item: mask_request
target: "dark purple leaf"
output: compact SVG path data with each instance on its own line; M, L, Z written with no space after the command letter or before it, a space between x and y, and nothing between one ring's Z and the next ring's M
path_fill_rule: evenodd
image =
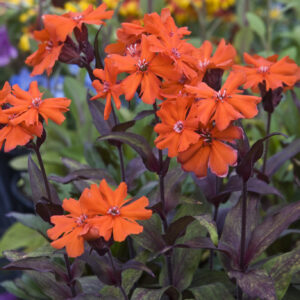
M244 181L246 181L251 177L253 173L254 165L257 161L259 159L260 159L263 153L264 145L263 147L263 142L275 135L284 135L280 133L273 133L263 138L258 140L250 149L246 155L241 160L238 164L236 168L236 171L238 175L242 177Z
M228 274L230 278L235 278L238 284L243 291L252 298L258 298L264 300L276 300L276 296L274 284L272 278L268 275L266 271L262 270L251 270L250 272L244 273L237 271L230 271Z
M114 179L111 176L106 170L102 169L84 168L86 169L82 169L74 171L70 173L64 177L56 176L55 175L49 176L49 179L54 181L57 182L65 184L75 181L89 179L96 179L101 180L105 178L106 179L108 183L114 185L115 183Z
M207 70L203 79L203 83L204 82L213 89L217 91L219 91L221 88L222 80L222 76L224 72L224 70L219 68L215 68L213 69L209 69Z
M110 260L108 256L109 255L101 256L97 255L97 254L93 252L89 254L88 253L84 253L81 257L91 268L100 281L108 285L120 285L121 283L121 270L119 262L113 257L114 264L115 268L112 267Z
M75 258L70 268L72 281L73 280L77 278L80 278L84 271L85 267L85 263L82 261L76 258Z
M218 177L209 170L206 177L201 179L197 178L193 173L192 176L192 177L194 181L200 188L206 198L210 203L212 198L213 200L217 193L218 193L217 188L217 183Z
M92 116L93 122L96 128L101 135L105 135L110 133L112 128L114 124L113 118L111 114L108 120L104 120L104 113L105 105L101 102L98 100L90 100L90 97L87 97L87 100L88 106Z
M47 201L42 198L42 199L38 201L35 205L35 209L37 214L45 221L49 223L51 223L50 220L51 216L58 215L62 215L64 212L62 207L60 203L59 205L57 204L51 203Z
M300 218L300 201L297 201L288 205L283 208L278 212L272 215L267 217L261 224L257 226L253 232L252 236L247 248L245 256L245 264L248 265L251 261L257 257L271 244L277 239L284 230L288 228L290 224L294 222Z
M242 211L241 198L236 205L229 211L226 217L224 226L220 241L221 244L228 249L231 259L230 261L224 261L227 268L239 269L239 258L241 238L241 221ZM248 195L247 204L246 234L246 246L247 246L251 238L252 233L257 223L257 215L258 197L254 195Z
M293 89L291 90L290 90L293 101L297 108L300 114L300 101L297 96L297 95Z
M270 177L272 177L281 166L287 161L293 157L300 152L300 139L299 139L294 140L294 141L281 151L277 153L267 160L266 169L266 174Z
M264 181L260 180L256 178L250 178L247 183L247 189L248 191L263 195L266 194L272 194L276 195L281 198L283 198L283 196L276 188L269 185ZM238 176L233 176L229 178L228 182L220 192L216 196L211 199L211 202L215 203L219 203L219 201L227 197L229 197L232 192L242 191L242 179Z
M129 121L117 124L112 127L112 132L123 132L132 127L135 125L135 120L130 120L132 121Z
M185 234L186 228L190 223L194 221L194 218L191 216L185 216L181 218L170 224L164 236L164 239L168 245L172 245L175 243L176 239Z
M49 201L45 186L43 179L42 173L38 167L32 159L30 155L29 154L28 161L28 169L30 182L32 193L32 199L35 204L37 204L39 200L44 199L48 200ZM57 193L54 187L49 183L50 187L51 196L53 204L59 205L62 203L61 202L58 197Z
M126 181L128 188L129 191L135 188L135 180L140 178L141 175L147 170L141 158L140 157L136 157L131 160L128 163L125 170L125 175Z
M129 260L124 264L122 266L122 271L124 271L128 269L134 269L138 270L143 271L149 274L150 276L155 277L154 273L144 264L141 262L133 260Z
M144 110L140 112L139 112L134 119L136 121L140 120L151 115L152 115L154 116L154 112L155 114L154 110Z
M120 133L118 132L111 132L110 134L104 135L98 138L98 141L109 140L111 140L127 144L137 152L141 157L147 169L153 172L159 172L159 164L157 159L154 155L150 146L145 138L139 135L133 133L125 132Z

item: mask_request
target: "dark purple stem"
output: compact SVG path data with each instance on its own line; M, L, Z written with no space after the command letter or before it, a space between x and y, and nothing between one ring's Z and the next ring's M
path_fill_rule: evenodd
M209 265L210 270L213 270L213 263L214 251L212 250L210 250ZM214 208L214 212L213 221L216 222L218 214L219 209L219 205L215 205Z
M265 150L263 160L262 173L264 174L266 170L267 157L268 153L269 145L269 140L268 138L265 142ZM268 112L267 124L266 133L267 137L270 134L271 122L272 113Z
M71 272L71 269L69 259L67 255L68 254L64 254L64 258L66 266L66 267L68 274L68 286L70 287L71 293L73 298L76 297L76 293L74 284Z

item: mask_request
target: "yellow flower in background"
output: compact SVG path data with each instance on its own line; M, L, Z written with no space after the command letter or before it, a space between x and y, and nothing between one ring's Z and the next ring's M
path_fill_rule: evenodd
M269 15L271 19L276 20L280 19L281 15L282 17L282 12L280 6L276 6L274 7L270 10Z
M107 5L108 9L115 9L117 6L119 2L119 0L103 0L103 4L104 3Z
M35 9L31 8L31 9L26 10L26 12L22 13L19 17L19 21L22 23L24 23L28 21L29 19L37 14Z
M10 4L17 5L27 6L31 7L34 6L35 2L35 0L6 0L5 2Z
M30 49L30 37L28 33L23 33L23 34L20 39L18 45L19 49L25 52L25 51L29 51Z
M87 9L90 4L95 4L95 0L83 0L76 2L72 1L66 2L64 7L66 11L75 12L82 11L86 9Z

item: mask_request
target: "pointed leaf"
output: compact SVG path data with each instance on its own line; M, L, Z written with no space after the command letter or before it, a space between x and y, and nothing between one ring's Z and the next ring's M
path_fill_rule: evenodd
M270 177L272 177L276 172L284 163L292 158L297 154L300 152L300 139L296 139L289 145L281 151L277 153L267 160L266 170L266 174Z
M143 271L149 274L150 276L155 277L154 273L144 264L140 262L134 260L130 260L123 264L122 267L122 271L130 269L134 269Z
M218 244L218 235L216 225L214 221L212 219L211 221L211 216L207 215L203 215L201 216L196 216L194 217L200 224L206 228L209 233L211 239L215 246L219 245Z
M257 257L270 245L277 239L284 230L288 228L290 224L291 224L300 218L300 201L297 201L288 205L283 208L278 212L272 215L267 217L261 224L256 227L249 242L248 247L246 251L245 258L245 264L249 264L253 259Z
M136 121L140 120L151 115L155 116L154 115L155 111L153 110L144 110L140 112L139 112L134 119Z
M130 120L132 121L129 121L117 124L112 128L112 132L123 132L132 127L135 125L135 120Z
M96 68L100 68L103 69L103 65L100 53L99 46L99 37L98 37L101 30L103 26L101 24L99 28L99 29L96 34L95 36L94 45L94 54L96 62L95 66Z
M139 288L135 289L135 290L132 296L131 300L142 300L140 299L147 300L160 300L165 293L172 297L168 298L171 299L179 299L179 294L177 290L172 287L163 287L165 288L157 289L153 289Z
M253 270L247 273L243 273L238 271L230 271L228 274L230 278L235 278L238 284L243 291L244 292L251 297L256 298L263 300L276 300L276 296L273 279L270 277L265 270Z
M150 146L145 138L139 135L133 133L125 132L121 133L117 132L111 132L110 134L104 135L98 138L98 141L109 140L117 141L123 143L127 144L137 152L141 157L144 163L148 170L155 172L159 172L159 164L157 159L154 155Z

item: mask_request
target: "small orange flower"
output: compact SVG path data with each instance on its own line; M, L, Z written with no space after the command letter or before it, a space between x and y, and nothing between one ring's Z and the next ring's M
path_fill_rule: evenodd
M195 110L199 120L203 124L207 126L208 122L215 121L216 126L219 130L223 130L227 128L231 121L243 118L253 118L258 113L257 104L261 101L260 97L245 95L241 95L242 91L237 88L244 83L246 79L244 74L241 72L231 72L223 86L218 92L208 86L207 84L202 82L195 86L185 85L185 90L192 94L196 95Z
M90 211L90 207L85 206L85 200L89 193L89 189L85 189L82 194L78 201L72 198L68 199L64 199L62 207L66 211L70 213L67 215L59 215L51 217L51 221L55 226L47 231L48 237L54 240L51 244L54 248L59 249L66 247L67 254L71 257L76 257L81 255L84 251L84 241L96 239L100 237L98 231L91 223L91 218L96 215Z
M225 177L228 173L228 167L236 165L237 159L237 151L224 142L234 143L234 140L242 138L242 131L239 127L231 126L223 131L219 131L217 127L212 128L212 126L200 126L199 130L200 138L198 142L192 145L185 151L178 154L178 162L181 163L183 170L190 172L194 172L196 176L200 178L206 176L208 168L215 174L220 177Z
M251 88L255 92L259 92L259 88L258 85L265 82L266 90L273 89L273 90L279 87L289 86L293 86L297 80L296 73L298 68L294 61L287 57L278 60L278 55L274 55L266 58L256 55L251 56L244 52L244 57L245 61L249 66L234 66L234 69L243 71L247 74L247 79L244 85L244 89Z
M63 112L68 111L68 107L72 101L66 98L54 98L42 99L43 94L39 91L37 82L33 81L30 85L28 92L21 89L18 85L14 85L12 94L8 95L7 98L8 102L13 106L6 110L7 113L14 114L15 117L11 120L12 124L16 125L24 122L26 126L37 125L39 122L39 116L41 116L47 124L49 119L60 125L65 119Z
M120 84L117 84L117 80L118 70L110 59L105 59L105 66L104 70L100 69L95 69L93 72L94 75L102 81L94 80L92 84L98 94L91 98L91 100L102 98L106 98L106 103L104 113L104 119L106 120L108 119L112 109L111 98L113 98L118 110L120 108L121 104L119 97L122 93L122 90Z
M168 148L168 156L171 157L177 156L179 151L180 152L187 150L190 145L195 143L200 139L200 135L196 133L198 126L199 121L194 117L187 116L187 112L189 108L188 104L189 100L183 98L179 98L175 101L170 101L164 102L162 107L157 113L161 120L161 123L158 123L153 129L159 134L155 141L156 147L159 149L163 149Z
M133 98L134 94L141 83L142 101L148 104L153 104L160 94L160 88L161 82L158 76L164 77L165 78L172 77L172 68L171 61L168 57L164 57L160 55L157 55L149 50L149 43L146 36L143 34L141 45L141 53L139 57L130 55L122 56L114 54L109 57L114 61L120 72L126 72L130 74L123 80L121 85L125 94L125 98L129 101Z
M98 25L105 24L104 19L110 19L114 12L112 11L105 11L108 6L104 3L98 7L94 10L91 4L87 9L82 12L69 12L60 16L54 15L44 15L43 19L45 26L50 23L55 30L56 35L60 40L64 41L67 35L72 33L74 28L76 27L80 29L83 23L87 24L91 24Z
M146 196L144 196L130 203L131 199L124 200L127 196L127 186L125 182L122 182L115 191L110 188L104 178L100 183L99 187L95 184L91 185L89 196L85 198L85 205L92 208L90 212L99 215L91 220L91 221L98 231L101 236L108 240L112 233L114 241L123 242L129 234L140 234L143 230L143 226L139 225L135 220L143 220L148 219L152 216L152 211L144 208L150 204Z
M27 57L25 61L26 64L33 67L33 70L30 76L34 76L42 74L46 70L48 77L51 73L55 63L58 59L62 49L64 40L66 39L66 33L62 39L61 39L56 36L54 28L49 24L45 24L45 29L38 31L34 31L34 38L40 43L36 52Z

